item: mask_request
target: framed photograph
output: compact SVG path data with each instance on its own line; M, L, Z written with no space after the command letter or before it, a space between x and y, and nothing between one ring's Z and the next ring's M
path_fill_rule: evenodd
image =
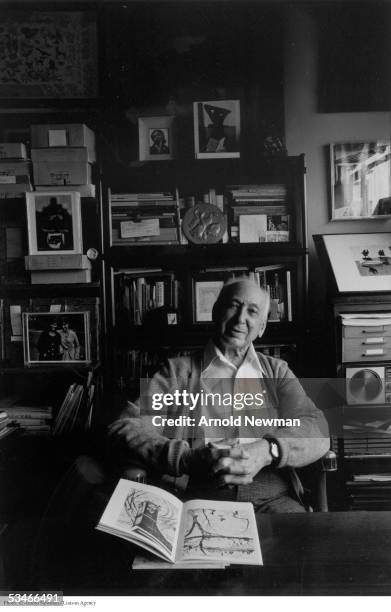
M49 192L34 192L26 194L29 251L29 255L44 254L82 254L82 239L80 197L77 192Z
M334 277L339 292L380 292L391 291L391 233L367 233L365 234L340 234L324 235L317 238L316 242L322 239Z
M139 158L141 161L148 160L154 161L163 160L170 160L174 159L174 149L175 145L174 130L174 116L155 116L151 117L138 117L139 135Z
M16 10L3 13L0 35L0 99L4 101L2 105L9 104L9 100L15 101L35 100L94 99L98 94L98 64L96 15L94 11L52 11Z
M240 100L218 100L216 101L209 101L197 102L193 103L194 127L195 155L197 159L226 158L240 158Z
M194 322L197 323L212 322L212 308L224 284L224 280L208 281L202 281L194 280Z
M387 217L391 215L391 177L390 142L381 142L363 143L356 143L334 144L330 145L331 189L331 199L332 203L331 220L374 219L381 217Z
M89 312L63 312L59 313L47 312L23 312L23 328L24 360L26 365L59 364L90 363L90 335Z

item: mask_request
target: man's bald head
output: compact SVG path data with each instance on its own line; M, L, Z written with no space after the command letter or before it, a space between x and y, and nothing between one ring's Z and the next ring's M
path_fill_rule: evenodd
M248 278L239 278L231 280L224 285L213 308L213 319L215 326L215 339L218 345L224 348L246 348L257 336L261 336L266 326L270 302L269 295L252 280Z

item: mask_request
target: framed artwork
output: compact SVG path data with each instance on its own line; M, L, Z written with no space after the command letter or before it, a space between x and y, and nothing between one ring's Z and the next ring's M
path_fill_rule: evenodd
M206 281L194 280L194 322L197 323L212 322L212 308L224 284L224 280Z
M240 158L240 100L218 100L212 101L195 102L193 105L194 129L195 155L197 159Z
M148 160L154 161L163 160L170 160L174 159L174 148L175 144L174 133L174 116L154 116L152 117L139 117L138 121L139 131L139 158L141 161Z
M82 253L82 239L80 197L77 192L47 192L34 192L26 194L29 251L29 255L46 254L73 254Z
M372 292L391 291L391 233L367 233L365 234L334 234L321 236L332 270L337 287L340 292Z
M387 217L391 215L391 175L390 142L379 142L365 143L356 143L334 144L330 145L331 189L331 199L332 205L331 220L350 220L355 219Z
M96 14L92 11L10 11L3 14L0 27L0 100L50 99L54 100L73 99L92 99L98 96L98 62Z
M24 360L26 365L59 364L90 363L90 335L89 312L65 312L61 313L45 312L35 313L23 312L23 328Z

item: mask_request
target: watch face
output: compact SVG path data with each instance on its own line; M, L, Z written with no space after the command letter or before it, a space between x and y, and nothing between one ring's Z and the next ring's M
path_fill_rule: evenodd
M270 442L270 452L273 459L279 459L280 454L279 453L279 449L277 443L273 442Z

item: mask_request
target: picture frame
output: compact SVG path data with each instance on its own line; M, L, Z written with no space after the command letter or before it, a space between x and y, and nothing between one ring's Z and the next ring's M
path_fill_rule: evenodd
M198 280L194 279L194 323L212 323L212 308L224 284L224 280Z
M193 102L194 136L195 155L196 159L207 159L240 158L240 100L213 100L211 101Z
M87 364L91 362L90 341L90 313L86 310L76 312L23 312L23 336L24 362L26 366L37 365L48 365Z
M53 190L42 192L37 191L26 194L29 255L62 254L82 254L82 232L81 217L80 194L76 192L61 192Z
M97 27L97 13L92 10L49 10L45 11L31 10L17 11L13 10L3 15L0 43L3 52L0 58L0 106L20 106L30 100L37 104L44 101L61 105L67 100L91 101L97 99L99 81Z
M391 233L368 233L358 234L330 234L314 236L315 242L322 258L328 260L333 276L333 280L338 291L342 293L380 292L391 291Z
M390 141L375 141L373 142L341 143L331 144L329 148L330 158L331 184L331 221L336 221L360 219L372 219L387 218L391 216L391 174Z
M139 139L139 157L140 161L150 161L173 160L175 156L175 151L174 116L153 116L149 117L138 117Z

